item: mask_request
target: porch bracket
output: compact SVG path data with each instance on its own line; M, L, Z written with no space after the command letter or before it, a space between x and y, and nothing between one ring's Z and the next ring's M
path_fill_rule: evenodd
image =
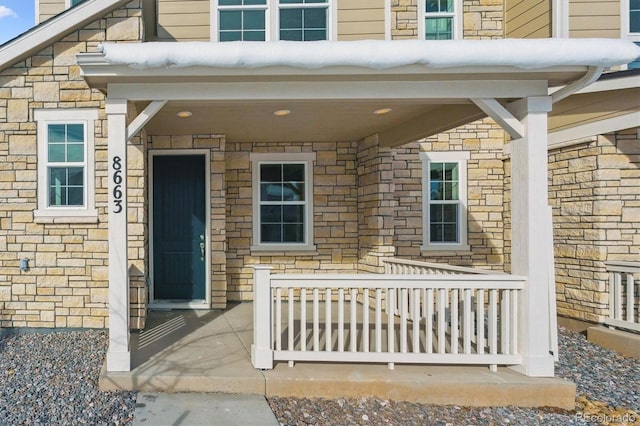
M167 100L154 100L131 122L127 129L127 141L129 141L136 135L137 135L144 126L167 104Z
M472 98L471 101L479 107L484 112L497 123L510 135L512 139L520 139L524 137L524 125L503 106L495 99L489 98Z

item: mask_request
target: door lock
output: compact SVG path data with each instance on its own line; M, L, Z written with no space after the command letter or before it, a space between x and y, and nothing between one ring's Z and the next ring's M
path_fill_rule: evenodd
M205 255L205 248L204 235L200 235L200 239L201 241L199 245L200 246L201 254L201 260L204 261Z

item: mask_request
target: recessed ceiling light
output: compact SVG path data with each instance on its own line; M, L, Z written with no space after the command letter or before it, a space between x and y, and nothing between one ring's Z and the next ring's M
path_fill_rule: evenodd
M284 109L282 110L278 110L273 113L276 116L285 116L290 114L292 112L289 110Z
M392 108L382 108L374 111L373 112L374 115L383 115L388 113L392 111Z
M176 114L176 115L181 118L187 118L192 116L192 112L188 111L181 111Z

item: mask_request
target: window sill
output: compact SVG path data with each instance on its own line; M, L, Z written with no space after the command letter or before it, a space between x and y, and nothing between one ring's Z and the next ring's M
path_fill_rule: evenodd
M422 256L436 256L440 255L451 256L467 256L473 254L471 250L469 245L450 245L432 246L428 246L422 245L420 248Z
M318 255L317 249L315 245L283 245L279 246L269 245L262 245L260 246L251 246L250 249L252 255L265 256L293 256L297 255L306 256Z
M97 210L94 209L90 210L34 210L34 222L41 224L93 224L98 223L98 214Z

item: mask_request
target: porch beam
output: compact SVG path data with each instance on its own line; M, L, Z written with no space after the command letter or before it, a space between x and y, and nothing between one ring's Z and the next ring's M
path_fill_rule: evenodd
M520 121L515 117L503 106L495 99L491 98L472 98L471 100L483 111L506 131L510 135L512 139L520 139L524 137L524 127Z
M127 128L126 124L127 110L127 100L108 98L105 103L108 129L108 257L109 301L109 345L107 353L107 371L131 371L131 358L129 324L129 295L127 205Z
M554 361L552 357L550 292L554 284L552 276L553 258L552 227L551 211L548 205L547 173L547 116L551 108L551 97L545 96L524 99L517 104L527 112L521 118L525 136L512 142L511 168L512 172L511 203L512 230L511 235L512 252L511 261L511 273L527 277L527 283L520 296L518 349L523 358L521 364L512 368L528 376L541 377L554 377Z
M154 100L134 119L128 127L127 132L127 141L130 141L147 123L149 121L165 106L168 101L166 100Z
M264 81L201 83L196 82L184 83L130 83L108 84L108 93L115 98L129 99L130 101L161 100L255 101L310 100L395 100L399 99L433 101L448 99L491 98L520 98L530 96L546 95L547 91L546 81L530 80L481 80L449 81L324 81Z
M482 118L485 114L476 106L472 104L452 104L437 108L417 117L411 119L397 126L383 130L378 133L379 144L383 147L394 147L399 146L433 135L437 134Z

